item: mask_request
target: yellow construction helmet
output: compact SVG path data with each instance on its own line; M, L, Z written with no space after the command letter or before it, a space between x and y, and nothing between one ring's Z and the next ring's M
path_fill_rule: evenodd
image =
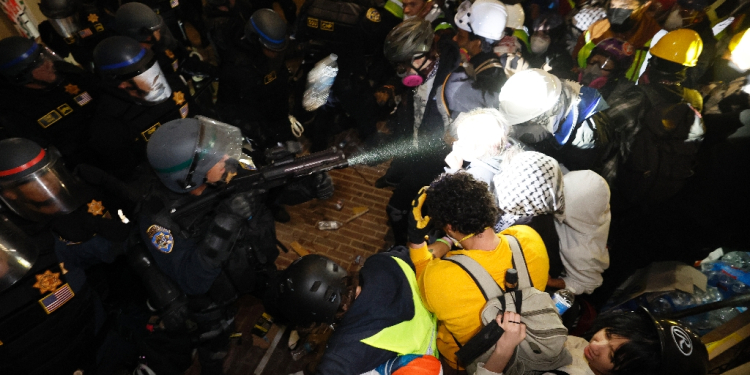
M677 63L684 66L691 67L695 67L703 48L703 42L698 33L689 29L678 29L665 34L650 50L651 54L665 60Z

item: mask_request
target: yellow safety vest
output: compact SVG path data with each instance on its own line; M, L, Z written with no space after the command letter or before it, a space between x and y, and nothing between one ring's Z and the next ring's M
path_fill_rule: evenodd
M403 19L404 16L403 5L399 0L389 0L385 3L384 8L399 19Z
M365 344L378 348L394 352L400 355L413 354L429 354L437 356L436 343L436 317L424 307L417 284L415 273L407 263L396 257L392 257L397 263L405 274L411 289L415 313L412 319L384 329L372 336L361 340Z

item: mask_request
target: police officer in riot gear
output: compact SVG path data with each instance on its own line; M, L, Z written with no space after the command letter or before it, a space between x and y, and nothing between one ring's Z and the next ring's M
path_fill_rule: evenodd
M89 126L96 108L100 96L92 75L61 60L44 46L26 38L14 36L0 40L0 95L3 99L0 103L0 138L19 137L31 139L45 147L55 145L60 151L70 166L94 159L87 143L90 136Z
M76 61L87 70L93 70L93 51L96 45L105 38L114 34L111 29L111 17L99 10L95 2L80 2L72 0L41 0L38 6L47 19L39 25L40 32L43 42L63 57L71 54Z
M95 325L102 323L95 320L88 276L83 270L100 263L112 263L124 250L123 244L131 231L130 226L122 222L120 215L127 210L119 201L85 184L68 172L54 148L45 150L32 141L19 138L0 140L0 202L16 215L7 212L8 217L24 229L13 228L6 217L0 218L0 264L6 263L6 267L0 266L0 324L0 340L7 356L0 365L1 373L72 373L75 369L93 370L95 350L92 346ZM37 251L21 240L25 234L31 236L38 245ZM38 361L41 355L46 361Z
M102 159L98 165L120 177L127 179L135 166L145 161L146 144L150 137L159 126L173 119L184 118L193 112L193 103L188 89L179 78L165 73L156 60L152 51L140 45L137 41L127 37L115 36L107 39L98 45L94 52L97 73L101 77L106 90L92 123L91 146Z
M238 173L238 161L242 156L242 134L236 127L200 117L172 121L165 124L154 133L149 143L147 152L149 162L160 181L154 181L152 194L147 199L139 221L140 235L159 269L177 283L187 296L191 319L198 324L197 334L201 337L198 351L203 374L220 374L234 320L235 309L231 306L240 293L263 292L265 276L275 274L274 261L278 255L275 242L275 229L270 212L264 205L259 191L242 192L229 197L217 205L205 206L175 218L170 215L171 211L194 201L200 196L215 190L215 186L227 183Z
M272 9L261 9L253 13L244 26L244 30L237 30L238 34L234 35L233 47L222 52L222 64L220 78L221 83L217 100L223 120L238 126L263 149L294 139L289 118L289 73L283 61L288 43L286 23Z
M207 63L203 63L197 56L192 56L182 43L176 39L165 23L164 19L144 3L132 2L122 5L117 11L115 17L116 29L119 34L136 40L154 53L163 71L200 77L216 77L216 68Z

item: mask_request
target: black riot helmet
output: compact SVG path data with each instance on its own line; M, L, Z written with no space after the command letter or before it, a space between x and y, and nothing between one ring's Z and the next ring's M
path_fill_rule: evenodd
M315 322L324 323L333 323L334 318L342 302L342 294L345 290L347 273L344 269L327 257L316 254L310 254L297 259L282 273L279 288L279 306L285 317L294 323L303 325Z
M115 17L115 29L120 34L134 39L140 42L149 42L155 31L161 30L165 29L164 20L158 15L148 6L142 3L135 2L131 2L122 5L117 11Z
M67 40L74 40L77 33L80 29L77 18L77 2L74 0L42 0L39 4L40 10L48 19L48 20L58 34Z
M11 138L0 141L0 200L18 215L32 221L43 221L53 215L62 215L70 213L82 205L80 190L82 187L76 178L71 175L64 165L58 153L54 149L46 150L34 142L26 139L18 138Z
M264 46L270 50L275 51L282 51L286 49L288 42L286 34L287 30L287 26L284 20L274 11L266 8L267 9L260 9L254 12L245 26L244 34L247 41L254 41L256 38Z
M32 40L18 36L12 36L7 38L0 40L0 74L11 83L21 85L32 82L32 78L31 74L32 70L39 66L41 62L41 57L42 47Z
M147 147L147 156L149 163L165 186L174 192L183 193L193 190L206 182L206 178L210 169L223 160L225 163L226 175L221 177L226 183L236 172L237 163L241 156L243 138L239 128L201 116L195 118L179 119L170 121L159 127L150 138Z
M34 242L19 228L10 221L7 217L0 215L0 293L9 288L22 278L33 266L37 259L39 251Z
M105 82L111 86L115 86L128 95L128 98L147 105L157 104L169 99L172 91L151 50L142 46L134 39L123 36L113 36L104 40L97 45L93 53L95 69Z
M661 361L662 367L658 374L667 375L706 375L708 372L708 354L706 346L703 344L699 336L683 325L675 321L664 319L655 319L646 308L642 308L637 311L646 316L654 325L658 333L661 344Z
M69 17L75 15L77 8L77 4L75 0L40 0L39 7L41 11L46 17L59 19Z

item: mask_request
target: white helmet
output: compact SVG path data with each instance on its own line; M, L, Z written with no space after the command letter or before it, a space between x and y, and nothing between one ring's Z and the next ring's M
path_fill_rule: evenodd
M506 27L514 30L523 28L525 20L525 14L523 8L521 4L509 5L506 4L506 10L508 15L507 20Z
M456 25L461 29L485 38L496 41L502 38L508 16L505 5L501 2L496 0L477 0L472 4L467 0L460 5L454 18Z
M504 113L509 125L521 124L539 116L550 110L558 103L562 89L562 83L557 77L541 69L528 69L516 73L508 79L501 89L499 96L499 109Z

